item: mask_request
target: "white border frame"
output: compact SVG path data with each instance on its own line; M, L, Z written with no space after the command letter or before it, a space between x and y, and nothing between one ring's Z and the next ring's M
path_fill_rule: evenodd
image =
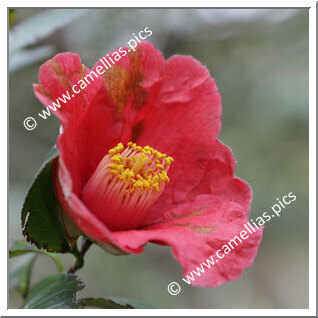
M7 309L7 245L3 243L7 241L7 215L3 212L7 210L7 182L4 177L1 178L1 200L3 207L2 212L5 216L0 225L1 243L1 281L0 300L0 315L13 316L106 316L120 316L124 315L133 316L160 316L164 315L185 316L205 316L209 315L216 316L316 316L316 1L275 1L271 0L265 1L247 1L202 1L198 0L193 3L187 3L180 1L163 0L159 2L162 7L222 7L241 8L248 7L258 8L276 7L285 8L309 7L309 13L309 148L309 222L309 309L156 309L112 310L100 309L72 310L58 309L54 310L46 309ZM7 43L7 7L51 7L45 5L39 0L10 0L1 5L0 18L2 25L0 29L1 43ZM1 116L0 135L1 144L8 142L8 115L6 106L8 102L8 81L2 76L0 88L2 97L6 96L2 106L5 110ZM55 7L70 7L74 4L86 7L88 3L83 1L82 3L63 0L54 0ZM108 3L106 7L131 7L132 2L116 0L114 4ZM7 51L1 49L1 61L3 73L7 70ZM134 1L135 7L158 7L145 1ZM4 172L1 176L4 176L7 168L7 157L1 156L1 167ZM90 0L89 3L92 8L105 4L97 0Z

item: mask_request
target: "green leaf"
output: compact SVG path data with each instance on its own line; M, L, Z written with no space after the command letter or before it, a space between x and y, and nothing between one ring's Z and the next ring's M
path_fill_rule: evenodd
M9 35L9 49L10 53L15 50L20 49L29 45L35 44L45 38L51 35L58 30L61 29L71 22L90 10L84 9L50 9L38 14L23 22L15 26L12 30Z
M11 28L12 24L13 24L16 17L16 13L15 11L17 10L13 9L9 9L9 28Z
M95 308L114 309L152 309L156 307L134 300L123 298L86 298L84 299L79 300L79 302L82 308L89 307Z
M43 248L50 252L58 252L62 253L69 252L70 248L67 242L62 225L56 210L58 203L55 197L52 176L52 169L53 161L58 155L57 148L54 146L49 153L28 192L23 205L22 212L22 225L23 233L28 241L35 244L39 249Z
M11 246L10 250L12 251L16 251L22 249L29 249L34 248L26 242L24 241L18 241L16 242Z
M23 308L34 309L74 309L79 308L78 300L76 302L76 292L82 289L84 285L75 275L60 274L53 276L47 277L35 285L31 288L27 297Z
M31 276L32 270L34 263L35 259L40 255L45 255L50 257L54 262L60 272L64 271L63 270L63 266L60 260L57 255L53 253L49 253L45 251L39 250L23 241L19 241L12 246L9 252L9 258L11 258L19 256L17 261L15 261L10 269L9 278L9 287L15 290L19 293L24 297L27 297Z
M54 253L50 253L45 251L39 250L35 250L25 249L23 250L9 251L9 258L11 258L17 256L28 254L30 254L43 255L49 256L54 262L57 267L57 268L61 273L63 270L63 266L60 260L56 254Z
M42 253L48 256L52 259L56 266L59 271L59 272L63 272L63 266L59 258L55 253L51 253L43 251L37 251L37 253Z
M58 256L54 253L50 253L43 250L39 250L35 247L31 245L24 241L17 241L11 248L9 252L9 258L10 258L26 254L32 254L41 255L41 254L49 257L53 260L59 271L62 272L63 270L63 266Z
M33 263L34 263L36 256L35 254L29 254L24 256L18 259L20 260L14 264L10 270L9 275L9 286L10 288L15 290L19 293L25 298L28 293Z

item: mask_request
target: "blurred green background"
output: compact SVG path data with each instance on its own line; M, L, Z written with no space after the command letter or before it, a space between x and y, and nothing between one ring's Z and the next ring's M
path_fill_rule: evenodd
M38 118L37 114L43 107L33 94L32 83L37 82L39 65L58 52L70 51L79 53L84 64L90 67L104 54L123 45L136 33L148 26L154 33L147 39L161 49L166 59L174 54L191 55L208 67L218 86L223 99L222 131L219 139L232 148L238 162L235 174L251 184L254 195L251 217L255 218L271 208L277 199L292 191L298 199L282 211L280 218L276 218L267 223L262 244L252 267L245 270L241 278L217 288L198 288L181 283L182 291L178 296L171 296L166 288L171 281L181 282L181 267L172 258L170 248L149 244L142 255L115 257L94 246L88 251L85 267L78 272L87 287L78 295L101 297L112 296L138 299L160 308L308 308L308 221L308 13L306 9L115 9L66 10L17 9L9 32L14 35L10 40L9 115L10 170L9 177L9 244L22 238L20 224L20 212L27 189L45 156L54 143L59 130L57 118L39 119L37 129L28 132L23 126L23 120L30 115ZM47 275L56 273L56 269L50 259L40 257L35 263L32 282L36 282ZM10 292L10 308L17 308L23 302L17 293ZM61 257L66 269L74 262L74 257L67 255ZM37 37L31 37L35 31L40 32Z

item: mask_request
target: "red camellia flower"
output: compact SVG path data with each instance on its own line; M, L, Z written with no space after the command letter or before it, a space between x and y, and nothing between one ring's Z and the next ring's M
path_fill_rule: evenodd
M108 251L136 254L143 252L143 246L149 242L171 246L173 255L182 266L184 275L192 271L241 231L248 218L251 200L251 190L247 183L234 176L235 160L230 150L217 140L221 125L221 98L214 80L210 76L208 70L192 57L184 56L174 56L165 61L161 53L149 43L141 43L136 51L125 55L101 75L96 76L82 64L78 54L66 53L59 54L42 65L39 76L39 84L34 86L36 96L46 107L59 97L89 75L94 81L54 113L61 121L62 131L57 140L59 156L55 165L54 180L57 196L65 213L64 224L74 223L79 230ZM196 279L193 284L199 286L216 286L239 277L244 269L252 264L261 240L263 230L258 230L217 264ZM104 67L101 59L93 69ZM65 226L69 236L69 226Z

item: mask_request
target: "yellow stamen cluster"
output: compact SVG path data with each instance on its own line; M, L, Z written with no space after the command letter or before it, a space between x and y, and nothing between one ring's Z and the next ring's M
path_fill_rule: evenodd
M161 182L168 183L169 179L167 171L173 160L173 158L161 153L158 151L148 146L143 147L139 146L132 142L128 142L126 149L121 142L120 144L108 151L111 155L109 167L112 174L129 185L127 192L133 193L138 189L142 191L149 190L159 191Z

